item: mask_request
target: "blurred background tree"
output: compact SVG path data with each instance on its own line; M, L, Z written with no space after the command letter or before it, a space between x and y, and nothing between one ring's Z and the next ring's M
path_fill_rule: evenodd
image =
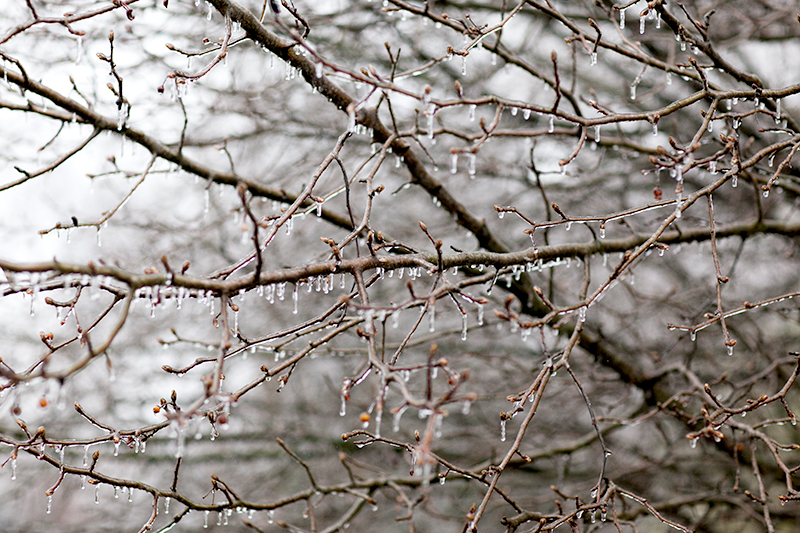
M348 1L303 2L14 0L0 14L0 229L0 320L4 348L0 365L1 531L194 531L202 528L238 531L552 531L788 531L799 519L797 472L798 269L800 175L792 164L800 144L800 26L795 2L539 1L454 2Z

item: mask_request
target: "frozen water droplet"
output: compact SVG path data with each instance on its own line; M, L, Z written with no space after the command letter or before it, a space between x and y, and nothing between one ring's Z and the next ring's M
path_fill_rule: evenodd
M657 123L653 123L652 126L653 137L658 135L658 127Z
M732 356L733 355L733 351L734 347L733 345L728 345L727 348L727 354L728 356Z
M636 98L636 89L637 85L635 84L634 84L630 86L630 98L631 100L635 100Z
M594 52L590 54L590 66L593 66L597 64L597 54L598 53Z
M450 170L451 174L455 174L457 172L458 160L458 154L456 153L452 153L451 156L451 161Z
M501 442L505 442L506 440L506 425L507 421L504 417L501 420L501 433L500 438Z
M601 126L600 125L596 125L594 128L594 139L595 143L599 143L600 141L600 130Z
M639 33L644 35L645 31L646 21L645 17L640 16L639 21Z
M51 512L52 501L53 497L52 495L48 495L47 498L47 503L46 514L50 514Z
M624 29L625 27L625 9L620 9L619 12L619 25L620 29Z
M461 340L466 342L467 336L468 324L467 313L463 311L462 316L462 321Z
M548 130L549 133L553 133L554 131L554 116L551 115L549 119L549 123Z
M462 55L461 72L461 76L465 76L467 72L466 66L467 62L467 57L465 54L463 57Z

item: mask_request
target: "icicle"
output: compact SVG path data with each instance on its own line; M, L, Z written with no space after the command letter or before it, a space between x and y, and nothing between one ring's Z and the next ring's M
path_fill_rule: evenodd
M549 122L548 133L553 133L554 131L554 116L551 115L549 119Z
M207 10L207 14L206 18L208 22L209 21L212 19L212 5L208 2L206 2Z
M468 172L470 179L474 179L476 172L476 153L468 153Z
M11 480L16 480L17 457L12 457L11 462Z
M463 311L462 316L462 321L461 340L466 342L467 336L468 324L467 313Z
M293 314L297 314L298 312L298 302L299 298L298 291L298 285L296 282L294 285L292 297L293 303L293 311L292 309Z
M95 495L94 502L95 504L99 504L99 491L100 485L98 484L96 485L95 486Z
M637 84L635 83L630 86L630 98L631 100L635 100L636 98L636 90Z
M639 32L641 36L645 33L646 19L644 16L640 16L639 21Z
M597 64L597 59L598 57L597 52L592 52L590 55L590 66L593 66Z
M205 510L204 513L203 528L208 528L208 517L210 512L209 510Z
M658 127L657 123L654 122L652 126L653 137L658 135Z
M619 12L619 25L620 29L624 29L625 27L625 9L620 9Z
M47 503L46 514L50 514L51 512L52 501L53 497L50 493L47 497Z
M733 355L733 351L734 347L731 343L731 345L727 345L727 354L728 356L732 356Z
M467 71L466 67L467 61L467 57L465 54L463 57L462 55L461 71L461 75L464 76L465 76Z
M383 410L382 409L378 409L376 410L375 419L375 432L374 434L376 438L380 438L381 436L380 428L382 419L382 414Z
M600 141L600 130L601 126L600 125L596 125L594 128L594 139L595 143L599 143Z
M82 57L82 51L83 45L82 40L82 36L77 36L76 43L76 50L75 65L80 64Z
M606 235L606 232L604 224L601 224L600 228L599 229L599 235L601 239L604 239Z
M469 106L469 120L474 123L476 113L476 109L477 105L473 104Z
M175 421L176 440L176 444L175 457L180 459L183 455L185 450L185 436L184 429L179 421Z
M477 306L478 310L477 317L477 322L478 326L482 326L484 323L484 308L483 304L478 304Z
M656 29L660 29L661 27L661 14L662 13L658 12L656 14Z
M341 404L339 412L339 417L344 417L346 414L346 398L344 393L342 393L341 398Z
M166 498L165 499L164 510L165 514L168 514L169 512L170 502L170 498L168 497Z
M781 118L781 101L780 99L776 99L776 110L775 123L777 124L780 122Z
M501 433L500 438L501 442L505 442L506 440L506 425L507 421L506 418L501 418L501 424L500 422L501 428Z
M457 172L458 158L458 154L456 153L451 153L451 161L450 170L451 174L455 174Z
M428 329L431 333L435 331L435 308L432 304L429 308L428 312L429 318L429 329Z

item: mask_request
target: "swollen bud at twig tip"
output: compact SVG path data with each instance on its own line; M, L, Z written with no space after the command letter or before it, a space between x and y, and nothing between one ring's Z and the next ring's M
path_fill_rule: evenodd
M558 61L557 60L557 54L555 50L551 51L551 60L554 62Z
M421 221L418 221L419 225L424 232L427 232L427 228L425 224Z
M109 33L109 38L108 36L109 41L113 41L114 39L114 32L112 29Z

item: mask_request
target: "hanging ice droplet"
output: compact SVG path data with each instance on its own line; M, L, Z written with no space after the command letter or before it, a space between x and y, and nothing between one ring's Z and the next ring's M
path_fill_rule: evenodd
M696 341L696 330L691 330L690 333L690 338L692 342Z
M346 414L346 398L344 394L342 394L341 397L341 404L339 412L339 416L344 417Z
M657 136L658 134L658 127L657 123L653 123L652 128L653 136Z
M645 33L646 19L645 17L641 16L640 15L639 22L639 31L640 35Z
M98 483L95 487L95 497L94 502L95 504L99 504L99 490L100 486Z
M212 19L212 14L213 10L212 9L212 5L208 2L206 2L207 10L207 14L206 18L208 22L209 21Z
M474 179L476 172L476 153L468 153L468 172L470 179Z
M734 347L731 343L730 345L727 345L727 354L728 356L732 356L733 354Z
M462 316L462 322L461 339L462 341L466 341L467 337L468 323L467 313L463 311Z
M620 9L619 12L619 25L620 29L624 29L625 27L625 9Z
M554 131L554 116L551 115L549 119L549 122L548 133L553 133Z
M590 55L590 66L593 66L597 64L597 52L592 52Z
M428 311L429 317L429 332L432 332L431 333L435 331L435 310L434 306L430 306Z
M735 173L732 177L731 182L732 187L735 188L738 186L738 178L736 174Z
M317 62L315 65L315 75L317 78L321 78L323 74L323 66L324 66L322 62Z
M477 322L478 326L482 326L484 323L484 308L483 304L478 304Z
M472 123L475 120L476 110L477 105L473 104L469 106L469 119Z
M606 235L606 230L604 225L601 225L599 229L599 235L601 239L604 239Z
M466 75L467 69L466 70L467 57L465 54L463 57L462 55L461 71L461 75L464 76Z
M632 84L630 87L630 98L631 100L635 100L636 98L636 89L637 85L636 84Z
M53 497L52 494L47 496L47 503L46 514L50 514L51 512L52 501Z
M600 130L601 126L600 125L596 125L594 128L594 139L595 143L599 143L600 141Z
M501 433L500 438L501 442L505 442L506 440L506 425L507 421L505 418L501 418L500 426L501 428Z
M451 174L455 174L457 172L458 162L458 154L456 153L452 153L451 155L451 159L450 170Z
M293 311L292 309L293 314L297 314L298 312L298 302L299 298L298 291L298 284L295 284L294 287L292 296L293 304Z
M208 528L208 518L210 511L206 510L204 511L203 528Z
M11 460L11 480L16 480L16 474L17 460L14 456Z

